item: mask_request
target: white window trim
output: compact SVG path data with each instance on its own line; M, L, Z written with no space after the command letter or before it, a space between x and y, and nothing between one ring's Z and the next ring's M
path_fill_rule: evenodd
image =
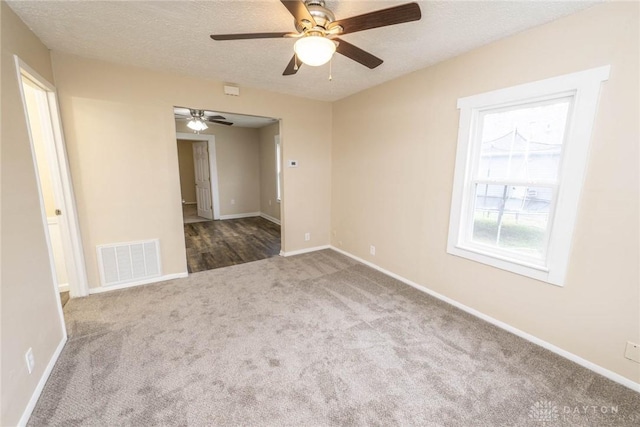
M574 227L577 214L580 195L587 164L591 134L596 113L601 83L609 79L610 65L600 67L525 84L458 99L457 106L460 111L460 117L447 249L448 253L563 287L567 270ZM548 249L546 266L535 265L509 257L486 253L476 247L465 246L462 240L463 221L467 218L468 194L467 184L469 179L473 135L479 113L484 110L520 104L562 95L569 93L575 93L573 107L569 113L567 133L564 144L555 211L550 219L551 232Z

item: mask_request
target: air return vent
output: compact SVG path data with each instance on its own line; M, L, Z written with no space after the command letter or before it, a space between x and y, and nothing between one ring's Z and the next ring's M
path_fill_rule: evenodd
M159 239L144 241L114 244L112 245L97 245L98 260L102 285L108 286L138 282L146 279L161 276L160 260Z

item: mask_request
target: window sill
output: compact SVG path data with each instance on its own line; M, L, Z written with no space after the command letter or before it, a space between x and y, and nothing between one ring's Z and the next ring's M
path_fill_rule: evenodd
M538 265L532 264L522 261L480 251L476 249L454 245L447 248L449 254L457 256L494 267L534 279L558 286L563 286L562 282L554 278L549 268Z

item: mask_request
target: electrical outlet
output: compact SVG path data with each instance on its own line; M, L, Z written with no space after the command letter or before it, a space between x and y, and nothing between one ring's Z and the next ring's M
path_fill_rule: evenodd
M626 345L625 356L627 358L633 361L640 363L640 344L638 344L628 341Z
M376 252L376 250L375 246L371 245L370 248L370 254L375 256Z
M304 237L305 241L310 241L310 233L305 233Z
M235 203L235 199L231 199L231 205L234 205Z
M32 348L29 348L26 353L25 357L27 368L30 375L33 371L35 363L35 361Z

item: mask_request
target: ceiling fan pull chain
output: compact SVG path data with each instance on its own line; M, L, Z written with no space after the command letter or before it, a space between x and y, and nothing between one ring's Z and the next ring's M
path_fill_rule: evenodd
M329 62L329 81L332 81L332 59L330 59Z
M299 68L298 63L298 59L297 54L294 54L294 71L298 71Z

